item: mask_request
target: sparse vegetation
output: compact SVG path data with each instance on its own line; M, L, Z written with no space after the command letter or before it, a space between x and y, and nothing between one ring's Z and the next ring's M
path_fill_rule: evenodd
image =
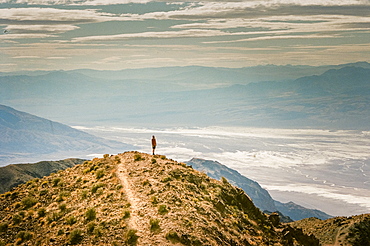
M16 236L16 244L20 244L31 239L32 238L32 234L30 232L26 231L20 231Z
M39 201L33 197L27 197L23 199L22 200L21 202L24 207L24 209L27 209L32 207Z
M104 169L99 169L98 171L97 169L96 175L96 179L101 179L105 174L105 173Z
M135 245L139 237L136 234L137 230L133 229L129 229L127 233L126 234L126 243L129 245Z
M57 185L61 184L61 178L57 178L53 179L52 183L54 187L59 186Z
M89 208L86 212L85 214L87 222L88 221L92 221L96 219L96 213L95 208Z
M158 245L164 245L170 243L188 245L286 245L280 227L277 231L262 213L256 208L245 194L228 183L211 179L193 169L162 156L154 156L136 152L130 152L117 156L107 155L103 158L97 158L66 170L20 186L14 190L1 196L0 211L0 244L11 245L19 244L30 245L70 245L74 244L91 245L146 245L154 242L145 235L155 235ZM136 230L133 225L140 225L140 234ZM126 178L128 182L123 182L122 175ZM24 234L16 235L24 229Z
M160 224L159 226L160 221L159 219L155 219L151 218L150 221L150 229L152 232L156 232L160 230Z
M74 244L79 244L82 240L83 239L82 232L80 229L76 229L72 231L69 237L69 244L76 245Z
M125 210L123 214L123 218L126 219L130 217L130 212L131 211Z
M8 223L4 222L2 223L0 223L0 233L6 232L7 231L9 226Z
M159 205L158 209L158 213L162 215L168 213L168 210L166 205L162 204L163 205Z
M143 158L142 158L141 154L135 154L134 157L134 161L141 161L145 159Z
M103 183L99 183L94 185L93 186L91 190L92 193L96 193L98 189L103 187L106 185Z
M46 214L46 209L44 208L39 208L37 211L38 216L40 217L44 217Z
M68 225L72 225L76 223L77 221L77 219L72 215L66 219L67 226Z
M93 234L94 230L96 227L96 223L92 222L91 222L87 224L87 233L89 234Z

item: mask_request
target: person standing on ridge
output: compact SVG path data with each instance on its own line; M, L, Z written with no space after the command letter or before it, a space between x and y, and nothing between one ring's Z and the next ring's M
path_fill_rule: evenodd
M151 142L152 140L152 145L153 155L155 155L155 149L157 145L156 140L154 135L153 134L152 138Z

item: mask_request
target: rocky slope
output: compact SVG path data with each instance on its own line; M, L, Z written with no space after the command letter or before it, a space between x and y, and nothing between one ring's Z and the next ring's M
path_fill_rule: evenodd
M16 164L8 165L4 167L0 167L0 194L8 191L20 184L25 183L30 180L36 178L41 178L55 172L68 168L73 167L74 165L83 163L85 160L72 158L58 161L44 161L36 163L30 164Z
M333 245L337 246L341 245L362 246L370 246L370 214L366 214L349 217L338 217L326 220L320 220L316 218L310 218L299 221L293 222L290 224L296 228L301 228L304 232L315 235L320 241L321 245L326 246Z
M318 245L317 239L287 225L280 224L276 215L267 216L258 209L241 189L233 186L224 178L220 181L212 179L205 174L195 170L183 163L178 163L163 156L156 156L135 152L128 152L114 156L105 155L102 159L95 159L40 179L34 179L6 193L1 195L0 214L0 245L12 244L23 245L69 245L73 244L92 245L258 245Z
M268 191L264 189L256 182L245 177L235 170L231 169L224 165L218 162L196 158L194 158L186 163L189 165L193 166L194 169L201 171L205 173L212 178L219 180L224 177L232 184L244 190L249 196L257 207L263 211L275 212L278 211L294 220L300 220L305 218L314 217L324 220L333 217L321 211L312 209L308 209L292 202L283 203L273 200Z

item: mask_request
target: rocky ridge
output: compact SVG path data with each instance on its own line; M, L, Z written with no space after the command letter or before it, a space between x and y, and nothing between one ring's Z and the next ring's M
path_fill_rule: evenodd
M154 156L137 152L128 152L113 156L106 155L100 159L96 158L46 177L32 180L6 193L1 195L0 214L0 245L12 244L25 245L155 245L318 245L318 241L315 237L306 235L302 231L280 223L277 215L267 216L261 212L241 189L233 186L224 178L220 181L215 180L185 164L174 161L158 155Z

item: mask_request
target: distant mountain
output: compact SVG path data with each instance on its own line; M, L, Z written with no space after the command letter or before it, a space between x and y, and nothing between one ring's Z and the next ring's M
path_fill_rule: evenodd
M21 184L25 183L30 180L36 178L41 178L57 172L74 166L82 163L86 160L78 159L64 159L66 160L54 161L44 161L36 163L30 164L18 164L8 165L4 167L0 167L0 193L4 193Z
M235 170L231 169L226 166L219 163L219 162L195 158L185 163L202 172L203 172L212 178L219 180L223 177L227 179L230 183L244 190L250 197L255 205L263 211L267 211L272 212L278 211L294 220L300 220L305 218L314 217L324 220L333 217L323 212L318 210L308 209L298 205L292 202L287 203L283 203L273 200L268 191L264 189L256 182L245 177Z
M128 152L118 155L95 159L43 178L34 179L0 196L0 245L141 245L159 245L163 246L178 245L219 245L230 246L239 245L314 246L319 245L318 239L288 225L280 223L276 214L266 215L257 208L243 190L231 185L226 179L216 180L186 165L159 155L154 156L137 152Z
M199 126L220 125L285 128L312 128L369 130L370 110L367 106L370 102L369 76L370 64L365 62L321 67L299 66L276 66L272 65L244 68L219 68L191 66L187 67L152 68L112 71L78 70L70 71L57 71L46 74L35 73L35 75L0 76L0 103L8 105L50 119L70 125L119 125L123 122L127 125L141 126L149 123L153 126Z
M80 154L84 155L89 154L111 152L119 150L123 151L129 148L129 145L96 137L87 133L83 132L62 124L19 111L0 104L0 165L8 164L20 160L39 158L45 158L45 156L53 156L53 158L64 158Z

